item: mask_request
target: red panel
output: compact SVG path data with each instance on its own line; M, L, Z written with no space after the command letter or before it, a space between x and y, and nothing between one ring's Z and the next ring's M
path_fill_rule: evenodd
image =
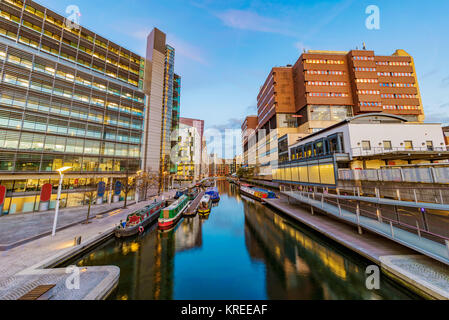
M6 193L6 187L1 185L0 186L0 206L4 204Z
M46 184L42 186L42 188L40 198L40 202L45 202L50 201L52 192L52 184Z

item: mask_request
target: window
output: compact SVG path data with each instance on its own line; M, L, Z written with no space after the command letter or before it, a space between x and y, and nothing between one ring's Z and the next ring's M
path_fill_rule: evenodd
M434 141L426 141L427 150L430 151L434 151L433 142Z
M413 142L411 141L406 141L404 142L405 144L405 149L408 150L413 150Z
M383 145L385 150L392 150L392 145L391 141L383 141Z
M371 149L371 145L370 141L362 141L362 149L365 151L370 151Z

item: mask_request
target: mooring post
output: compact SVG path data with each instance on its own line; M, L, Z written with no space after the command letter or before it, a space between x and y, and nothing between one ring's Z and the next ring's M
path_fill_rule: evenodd
M441 204L444 204L444 200L441 188L439 191L440 194Z
M314 208L315 207L311 206L311 214L314 215Z
M338 197L337 199L337 203L339 211L339 215L342 216L342 212L340 202Z
M397 197L400 202L401 200L400 190L398 189L396 189Z
M361 235L363 234L362 227L361 229L360 222L360 205L358 201L357 203L357 209L356 213L357 217L358 233Z
M417 189L413 189L414 195L415 203L418 203L417 195L416 190Z

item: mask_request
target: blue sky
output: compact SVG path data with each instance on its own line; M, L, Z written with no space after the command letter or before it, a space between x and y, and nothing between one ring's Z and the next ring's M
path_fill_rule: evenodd
M271 67L292 64L296 61L303 49L340 50L352 50L366 42L367 48L379 54L391 55L396 49L403 49L410 53L415 59L424 106L428 121L449 123L449 18L449 0L433 0L425 2L418 0L338 0L317 1L291 0L278 1L242 0L167 0L37 0L43 4L62 14L68 5L75 4L80 8L82 25L142 55L145 51L145 38L154 26L168 34L168 41L176 50L176 72L182 75L181 116L205 119L206 127L225 128L239 128L244 116L256 113L256 96ZM364 11L368 5L377 5L380 10L380 30L369 30L364 26L367 15Z

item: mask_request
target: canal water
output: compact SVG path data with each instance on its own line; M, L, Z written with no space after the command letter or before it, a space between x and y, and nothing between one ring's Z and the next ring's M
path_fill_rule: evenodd
M175 229L163 234L154 226L141 235L127 240L112 239L68 264L83 266L116 265L122 270L117 291L109 298L118 300L137 299L247 300L283 299L320 300L363 299L415 299L415 296L385 277L381 278L380 290L369 291L365 285L365 270L370 263L337 244L306 228L257 202L240 196L237 187L225 181L217 181L222 201L213 210L207 220L199 217L182 219Z

